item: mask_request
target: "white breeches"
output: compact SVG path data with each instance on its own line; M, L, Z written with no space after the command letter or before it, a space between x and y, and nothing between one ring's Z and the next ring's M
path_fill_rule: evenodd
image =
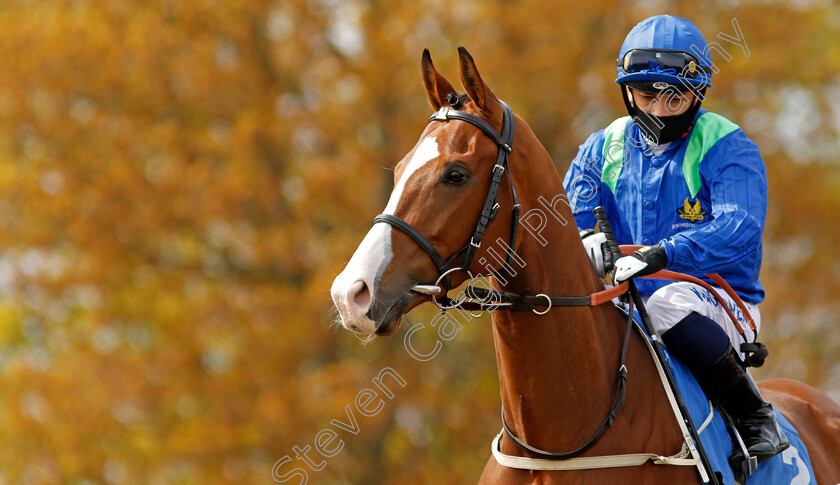
M692 312L696 312L709 318L719 324L728 336L733 347L736 351L740 351L740 344L745 342L754 342L761 323L760 312L756 305L744 302L747 309L750 313L756 326L755 333L750 327L746 319L737 304L721 289L715 288L716 292L722 297L738 320L741 327L745 333L743 338L727 313L711 292L700 286L686 282L677 282L663 287L652 294L646 301L646 307L651 319L654 331L660 336L667 331ZM745 355L741 354L742 360Z

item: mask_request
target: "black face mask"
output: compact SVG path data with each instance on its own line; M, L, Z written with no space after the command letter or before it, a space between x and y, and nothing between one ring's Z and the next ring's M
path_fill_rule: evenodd
M693 103L684 113L677 115L658 117L652 115L638 108L635 104L631 104L624 86L621 86L622 95L628 112L648 140L654 144L661 145L677 139L687 133L693 123L694 118L700 107L700 103L697 99Z

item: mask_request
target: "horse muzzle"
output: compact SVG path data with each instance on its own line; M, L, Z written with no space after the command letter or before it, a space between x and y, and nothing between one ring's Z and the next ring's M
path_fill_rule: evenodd
M335 280L331 289L332 300L339 313L342 325L350 331L361 334L372 334L377 330L378 324L368 316L372 301L372 288L365 280L359 279L347 284L341 273Z
M355 333L366 335L375 334L379 336L390 336L398 330L402 316L407 311L429 297L412 291L408 288L394 295L377 295L370 285L363 280L356 280L348 285L344 283L340 274L333 284L331 291L333 301L339 313L343 327Z

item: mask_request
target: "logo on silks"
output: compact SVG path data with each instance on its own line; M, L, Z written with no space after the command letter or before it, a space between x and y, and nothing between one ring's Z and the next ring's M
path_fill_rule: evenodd
M678 213L680 217L694 224L704 219L708 212L702 208L699 200L695 200L693 205L689 198L686 198L682 207L678 208L676 212Z

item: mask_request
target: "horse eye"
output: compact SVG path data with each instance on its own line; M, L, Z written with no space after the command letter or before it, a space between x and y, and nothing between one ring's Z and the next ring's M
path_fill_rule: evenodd
M460 185L466 180L466 176L462 171L452 169L448 173L445 180L447 184Z

